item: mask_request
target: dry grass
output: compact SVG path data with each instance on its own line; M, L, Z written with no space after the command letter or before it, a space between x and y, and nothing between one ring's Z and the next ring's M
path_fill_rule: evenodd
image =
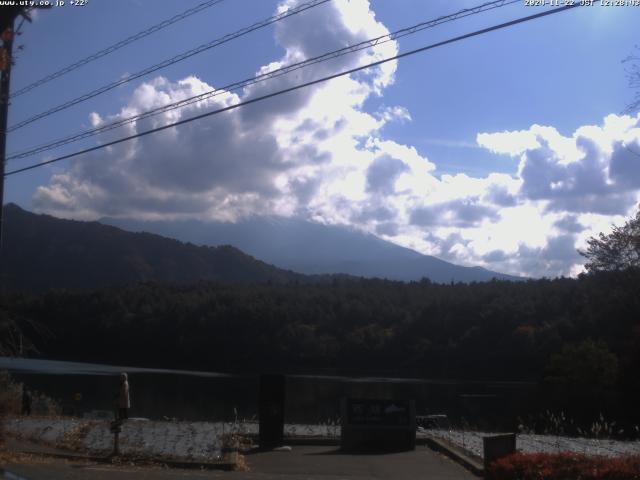
M4 371L0 371L0 417L11 414L16 415L21 414L22 408L22 400L23 384L19 382L14 381L8 372ZM53 399L42 393L35 391L31 391L32 399L32 414L39 415L60 415L62 411L61 406Z
M223 451L234 451L235 463L234 471L250 471L244 455L241 454L240 451L250 449L253 445L250 439L247 437L237 433L228 433L222 437L222 441ZM223 461L227 460L230 455L223 455Z
M0 416L4 416L10 414L18 414L21 412L22 384L13 381L10 375L5 371L0 371Z
M82 452L87 450L87 448L84 444L84 441L91 429L94 428L99 421L86 421L82 423L66 432L61 442L57 443L55 446L66 450Z
M13 463L38 464L49 463L53 460L49 457L42 455L18 452L6 450L2 450L0 453L0 466L2 466Z
M248 464L247 464L245 456L239 453L237 455L236 463L234 469L235 471L239 471L246 472L250 471Z
M4 422L4 416L0 416L0 452L3 452L5 449L5 443Z

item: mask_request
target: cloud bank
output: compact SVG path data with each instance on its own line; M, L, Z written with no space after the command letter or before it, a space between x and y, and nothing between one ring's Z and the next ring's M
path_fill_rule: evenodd
M609 115L600 124L580 127L568 138L551 126L533 125L526 130L478 133L477 144L495 154L520 159L514 175L495 173L479 178L463 174L436 176L437 159L426 158L410 145L403 145L383 136L382 127L391 122L411 122L411 110L398 104L373 112L366 109L366 100L381 96L394 81L397 65L392 61L370 71L341 78L95 152L74 161L65 172L52 174L49 184L39 187L32 198L36 208L59 216L91 219L109 215L156 219L196 218L235 221L247 215L294 215L325 223L351 225L407 247L460 264L484 266L507 273L535 276L571 275L580 271L582 262L576 251L590 235L610 229L612 222L621 223L633 210L640 197L640 117ZM375 17L366 0L347 2L333 2L278 23L274 37L285 53L283 57L259 68L258 74L389 32ZM228 92L190 106L140 121L99 138L103 142L159 126L396 54L398 47L393 41L373 49L320 64L233 93ZM139 86L117 115L91 115L92 125L116 120L216 88L190 75L174 83L160 76ZM277 7L282 10L296 3L288 0Z

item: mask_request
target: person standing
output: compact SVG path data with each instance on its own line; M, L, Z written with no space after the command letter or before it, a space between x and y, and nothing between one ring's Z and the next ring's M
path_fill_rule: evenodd
M120 385L118 401L118 410L119 414L118 416L120 421L128 419L128 411L130 407L130 397L129 388L128 377L126 373L121 373L120 378Z
M30 392L27 387L23 383L22 402L22 415L28 416L31 415L32 399L31 393Z

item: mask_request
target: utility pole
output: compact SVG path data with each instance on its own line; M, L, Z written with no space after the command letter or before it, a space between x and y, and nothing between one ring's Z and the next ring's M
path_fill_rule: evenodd
M3 44L0 50L0 67L1 71L0 78L0 253L2 248L3 219L4 201L4 182L7 132L8 120L8 113L10 90L10 80L12 61L12 57L14 34L14 23L15 17L19 14L19 10L13 17L6 20L8 24L2 31L1 36Z
M4 267L1 260L3 228L5 165L9 102L10 96L10 79L12 63L13 44L15 35L14 27L15 19L21 15L30 23L29 8L16 5L0 7L0 38L2 42L0 49L0 295L4 296L6 284L3 271ZM18 328L18 324L14 320L13 325L19 331L19 355L23 356L23 338L22 331ZM3 297L0 301L0 309L5 310ZM9 318L10 329L12 322ZM0 342L1 347L4 342Z
M0 7L0 34L2 42L2 46L0 49L0 68L1 72L0 77L0 254L2 250L3 224L4 198L4 181L6 154L6 140L8 121L8 113L10 93L10 78L13 59L12 55L13 51L13 43L15 35L14 26L15 19L20 16L31 23L31 19L29 13L30 9L47 9L52 7L50 5L46 6L22 7L24 6L8 6Z

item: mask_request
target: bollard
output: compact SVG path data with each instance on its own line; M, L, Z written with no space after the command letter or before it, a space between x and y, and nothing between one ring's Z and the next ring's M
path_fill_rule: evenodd
M119 446L119 435L122 429L122 423L120 420L116 420L111 422L111 426L110 430L114 435L114 442L113 451L111 455L112 457L120 455Z

